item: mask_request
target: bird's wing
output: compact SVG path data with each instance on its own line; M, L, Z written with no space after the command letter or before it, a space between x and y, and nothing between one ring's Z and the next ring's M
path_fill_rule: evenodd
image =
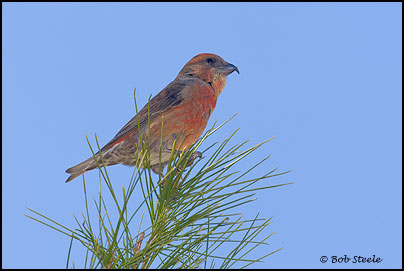
M180 80L175 80L167 86L154 97L150 101L150 122L156 117L175 106L177 106L182 103L183 99L181 94L187 86L191 85L190 84L189 80ZM134 129L138 134L138 117L139 115L139 124L141 129L147 125L148 121L148 103L139 111L138 115L135 116L116 134L114 138L107 143L101 150L105 150L110 148L114 145L125 139Z

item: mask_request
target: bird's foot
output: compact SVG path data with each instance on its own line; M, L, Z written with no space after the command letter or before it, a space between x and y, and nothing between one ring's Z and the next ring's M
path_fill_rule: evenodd
M186 166L187 167L193 166L192 165L196 158L202 158L202 153L198 151L197 151L193 153L191 157Z
M190 159L186 165L185 168L192 166L196 158L202 158L202 153L198 151L197 151L193 153ZM165 175L161 173L160 174L162 180L163 180L160 185L163 190L165 183L166 180L164 179L165 177ZM180 190L179 188L181 184L182 181L184 181L183 177L181 175L179 176L181 181L176 182L176 187L179 191ZM176 176L175 174L174 178L183 170L178 168L177 171ZM185 172L185 169L184 170Z

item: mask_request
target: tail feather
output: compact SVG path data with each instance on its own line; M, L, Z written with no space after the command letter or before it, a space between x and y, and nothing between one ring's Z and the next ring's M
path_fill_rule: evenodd
M73 173L75 174L71 174L66 181L66 183L71 181L82 174L84 173Z
M90 158L77 165L70 168L66 170L66 173L70 173L71 174L67 180L66 179L66 183L69 182L79 176L88 171L93 169L97 167L96 163L93 157L90 157Z

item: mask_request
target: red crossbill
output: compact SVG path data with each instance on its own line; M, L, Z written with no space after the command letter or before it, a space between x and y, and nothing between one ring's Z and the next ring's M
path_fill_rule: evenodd
M203 53L193 57L181 70L176 78L154 97L150 101L150 128L148 127L148 103L143 107L136 116L131 119L101 150L105 166L120 164L135 166L138 160L138 146L140 146L139 129L142 140L146 139L150 129L150 167L155 173L163 175L161 171L169 161L174 141L181 142L181 151L186 150L199 139L205 128L209 118L215 107L217 100L225 85L227 76L234 71L239 72L237 67L225 61L220 57L214 54ZM94 157L90 158L79 164L66 170L66 172L71 174L65 182L68 182L88 171L98 167ZM164 117L162 143L161 145L161 130L162 119ZM97 152L96 156L100 165L102 159ZM161 163L159 167L160 155L160 144L161 148Z

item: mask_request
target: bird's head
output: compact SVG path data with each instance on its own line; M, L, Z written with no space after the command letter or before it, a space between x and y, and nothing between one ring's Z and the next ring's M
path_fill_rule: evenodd
M192 77L200 79L210 84L217 94L218 96L224 87L226 82L226 77L230 74L235 71L239 73L238 68L234 65L227 62L219 56L214 54L208 53L204 53L198 55L194 57L188 62L185 65L179 73L177 78L181 78L185 77L192 78Z

